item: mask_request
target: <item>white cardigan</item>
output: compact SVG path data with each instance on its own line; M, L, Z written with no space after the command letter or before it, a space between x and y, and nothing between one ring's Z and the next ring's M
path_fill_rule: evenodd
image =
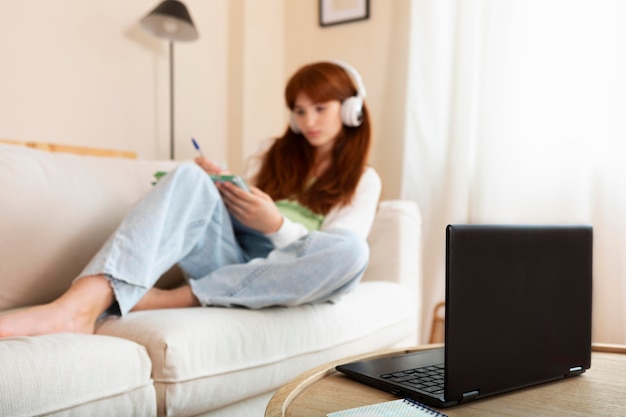
M352 200L349 205L334 208L326 215L320 228L321 232L341 229L349 229L366 239L373 223L381 193L381 180L377 172L372 167L367 167L361 177ZM281 248L309 233L305 226L283 217L283 223L277 232L266 234L276 248Z

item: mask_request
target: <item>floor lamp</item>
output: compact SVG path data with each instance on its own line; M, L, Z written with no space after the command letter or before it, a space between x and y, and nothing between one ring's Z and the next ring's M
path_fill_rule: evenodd
M198 38L198 33L194 25L190 15L186 7L182 2L175 0L164 0L140 21L142 27L151 34L169 41L170 90L170 159L174 160L174 66L173 62L174 58L174 52L173 43L176 41L192 41Z

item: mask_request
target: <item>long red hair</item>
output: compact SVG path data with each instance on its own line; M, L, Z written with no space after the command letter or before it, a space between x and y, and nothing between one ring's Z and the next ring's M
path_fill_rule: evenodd
M356 127L343 126L333 147L331 165L314 183L309 184L311 171L315 155L315 148L311 146L302 134L296 134L288 127L282 137L277 138L271 147L263 157L261 168L255 179L256 185L275 200L294 199L304 206L316 213L324 215L337 205L346 205L350 203L362 174L366 166L371 142L371 126L368 110L364 104L361 125ZM357 90L346 70L336 64L325 62L321 62L304 66L291 77L285 89L285 99L288 108L293 111L297 96L302 93L315 103L322 103L335 100L342 101L357 94Z

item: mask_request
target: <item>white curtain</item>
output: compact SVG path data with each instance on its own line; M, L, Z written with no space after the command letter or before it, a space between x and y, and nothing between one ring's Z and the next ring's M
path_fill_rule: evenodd
M444 297L445 226L449 223L586 223L594 226L594 248L593 341L626 344L626 3L621 0L414 0L411 4L410 68L407 83L407 117L402 197L417 200L423 212L424 305L423 340L427 340L434 305Z

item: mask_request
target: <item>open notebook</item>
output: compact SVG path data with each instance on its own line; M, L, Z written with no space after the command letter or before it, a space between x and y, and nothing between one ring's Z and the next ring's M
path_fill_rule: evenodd
M429 417L447 417L447 415L432 409L424 405L409 399L403 399L354 408L327 414L328 417Z

